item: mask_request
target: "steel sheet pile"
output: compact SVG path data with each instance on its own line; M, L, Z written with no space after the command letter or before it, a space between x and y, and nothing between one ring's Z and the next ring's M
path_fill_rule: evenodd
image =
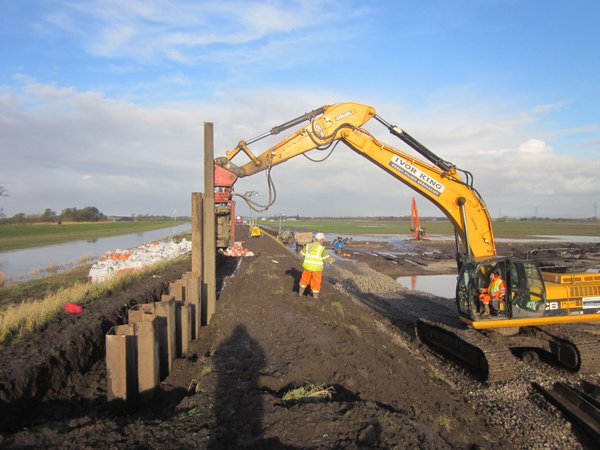
M192 245L191 241L184 239L178 243L171 241L158 241L142 245L132 249L125 250L119 249L107 252L99 258L98 262L94 264L91 268L88 276L93 283L97 283L105 281L116 275L128 272L132 272L157 262L172 259L185 254L191 252Z

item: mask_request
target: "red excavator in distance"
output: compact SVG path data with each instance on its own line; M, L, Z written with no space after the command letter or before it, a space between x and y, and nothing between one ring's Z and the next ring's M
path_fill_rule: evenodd
M413 239L418 240L422 239L426 239L429 237L426 229L421 227L421 222L418 214L416 202L415 198L413 196L411 207L411 225L410 229L413 234Z
M222 226L217 229L230 238L230 224L226 212L233 214L232 195L240 195L233 192L233 185L238 177L244 177L265 171L270 190L269 207L275 200L274 185L270 174L272 168L313 150L332 152L338 143L342 143L437 206L454 226L458 275L455 293L458 320L450 318L444 308L432 311L430 317L417 319L415 334L421 342L461 360L476 374L489 382L507 380L513 377L516 364L513 353L528 352L533 349L553 357L573 372L600 372L600 339L598 333L585 331L589 322L600 321L600 273L594 273L542 268L535 261L525 260L509 255L497 255L491 218L482 197L474 186L472 174L437 155L399 127L392 125L378 115L372 106L353 103L340 103L324 106L291 120L247 141L241 141L224 156L214 159L224 184L214 184L220 198L214 197L222 215L217 219ZM482 312L481 290L488 287L491 271L498 272L506 283L506 292L503 297L491 302L491 315ZM390 133L419 154L421 158L389 145L377 138L362 125L371 120L383 125ZM256 154L249 148L253 143L297 126L296 130L261 153ZM245 156L240 165L231 161L238 156Z

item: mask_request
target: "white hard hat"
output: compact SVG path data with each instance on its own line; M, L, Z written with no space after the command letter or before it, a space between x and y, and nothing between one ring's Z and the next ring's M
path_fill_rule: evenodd
M322 233L320 232L316 234L315 237L316 240L323 240L325 239L325 235Z

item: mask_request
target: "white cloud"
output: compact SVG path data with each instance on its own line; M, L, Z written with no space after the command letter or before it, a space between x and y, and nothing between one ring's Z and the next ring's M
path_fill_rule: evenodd
M248 140L317 107L335 102L340 93L314 91L256 91L223 93L212 103L186 103L147 107L109 98L98 92L82 92L74 88L46 85L22 76L23 87L20 91L3 90L0 94L0 145L3 161L0 182L10 193L1 202L6 214L42 212L47 207L60 211L67 207L98 206L105 214L125 214L138 213L169 214L175 209L181 214L189 213L190 192L203 190L203 123L214 122L216 156L222 156L242 139ZM471 116L459 110L453 118L423 110L413 112L406 130L442 157L471 172L475 179L475 186L482 194L493 215L531 216L535 207L539 214L552 217L591 216L590 206L600 193L596 181L600 166L600 158L583 159L573 154L560 153L541 138L530 135L520 113ZM440 211L376 166L340 144L329 159L320 164L312 163L301 156L273 168L272 176L276 185L278 200L268 213L317 215L407 215L412 195L418 198L420 215L441 215ZM264 173L238 180L236 191L258 190L260 195L256 200L266 203L267 185ZM393 124L403 106L388 107L385 103L377 112ZM291 131L253 144L250 149L259 154ZM384 129L377 136L401 150L407 148ZM246 206L239 204L240 213L248 211Z
M337 23L342 23L360 12L354 9L350 11L341 3L329 1L304 1L300 0L263 2L259 1L208 1L196 2L174 1L167 2L153 1L144 2L112 0L66 3L61 11L49 13L45 19L48 24L64 32L77 36L91 54L106 57L126 57L141 61L160 60L165 59L189 64L195 61L220 59L225 55L249 55L255 52L247 44L258 44L258 50L275 37L279 40L290 34L304 33Z

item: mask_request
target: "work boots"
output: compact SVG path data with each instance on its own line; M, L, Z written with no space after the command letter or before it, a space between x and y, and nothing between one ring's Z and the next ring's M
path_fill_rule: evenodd
M298 292L298 296L302 296L306 288L306 286L301 286L300 284Z
M318 301L319 295L318 291L317 293L313 293L313 297L316 301L317 299Z
M490 315L490 308L489 304L484 304L484 316L489 317Z

